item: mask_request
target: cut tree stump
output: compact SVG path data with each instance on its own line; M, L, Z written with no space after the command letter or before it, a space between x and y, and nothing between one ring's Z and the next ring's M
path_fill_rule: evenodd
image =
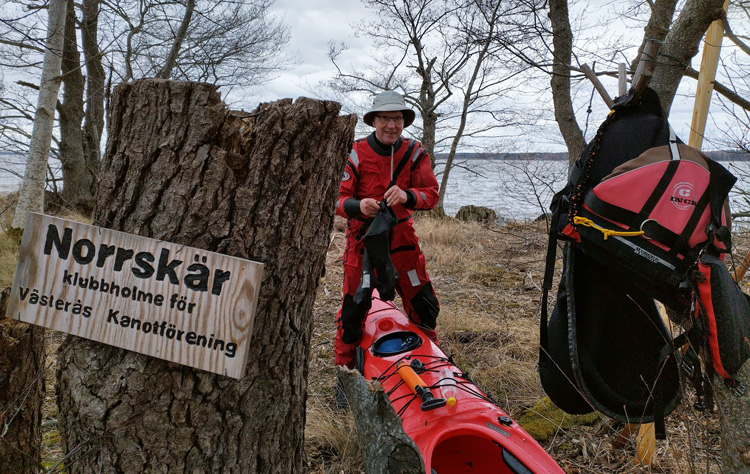
M324 268L339 184L354 135L356 116L341 116L339 103L302 98L262 104L251 113L229 111L213 85L152 79L119 85L113 93L107 148L102 167L93 216L94 225L262 262L264 268L245 376L237 380L71 336L60 347L58 366L59 426L67 453L79 450L65 465L69 473L164 473L207 472L285 474L304 472L304 431L309 349L315 293Z
M24 474L39 472L41 449L41 427L44 374L44 328L5 318L5 307L0 320L0 472Z
M358 371L337 366L338 378L344 390L355 420L367 474L424 474L424 465L420 452L411 438L406 435L402 427L402 420L395 412L381 385L375 381L366 381Z

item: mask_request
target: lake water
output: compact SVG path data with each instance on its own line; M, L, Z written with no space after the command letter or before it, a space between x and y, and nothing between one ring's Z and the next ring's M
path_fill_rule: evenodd
M567 183L567 161L519 160L492 160L474 159L466 162L456 164L450 173L444 200L444 209L448 215L455 216L461 206L472 205L492 208L501 218L525 221L536 219L548 210L553 195ZM750 210L750 206L743 190L750 192L750 162L741 161L737 162L720 162L739 178L730 196L730 203L733 214ZM443 163L438 162L436 169L439 183L442 178ZM750 218L742 217L737 222L750 223Z
M535 219L548 210L553 194L564 186L567 180L567 162L552 160L507 160L474 159L455 162L450 174L445 195L444 209L448 215L454 216L462 206L470 205L492 208L502 219L526 221ZM750 210L750 206L740 190L744 189L750 191L750 162L721 162L738 177L738 183L730 196L733 213L743 210ZM0 155L0 192L17 191L26 161L17 155ZM438 160L436 170L438 181L441 182L444 163Z
M493 209L497 214L505 219L524 220L532 220L543 214L544 210L548 209L553 195L567 183L567 161L517 160L492 160L474 159L469 161L455 163L449 175L444 200L444 209L448 215L454 216L462 206L471 205L487 207ZM444 164L438 161L436 171L440 183Z

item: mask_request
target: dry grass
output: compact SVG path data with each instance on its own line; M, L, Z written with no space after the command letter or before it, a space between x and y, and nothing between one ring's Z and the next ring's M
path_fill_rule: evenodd
M65 338L65 334L57 331L47 330L45 336L46 353L44 366L45 370L45 391L42 406L43 421L42 426L42 464L45 468L49 469L58 464L65 456L61 435L57 426L57 409L55 393L56 379L56 351ZM54 472L64 472L64 463L56 468Z
M56 465L63 459L64 455L61 436L57 428L57 409L55 396L56 374L56 353L57 349L64 339L65 334L48 329L45 333L45 358L43 362L45 391L42 402L42 466L48 469ZM17 199L17 193L2 193L0 197L0 289L10 287L13 283L13 277L15 270L20 242L20 236L14 236L12 232L8 232L11 227ZM91 222L79 214L67 212L59 215L59 217L80 222ZM54 472L64 472L64 464L56 467Z
M20 243L18 239L10 235L6 232L11 226L13 215L13 211L15 207L15 195L5 194L0 194L0 289L12 286L15 269L17 259L18 249Z
M543 224L511 224L501 228L419 217L415 224L441 306L438 329L442 347L506 411L516 420L543 397L536 368L538 345L539 305L546 247L546 230ZM603 418L591 426L560 427L543 445L567 473L719 473L718 414L694 412L692 395L688 394L681 406L667 419L668 439L657 443L656 464L648 469L633 463L635 449L634 438L627 440L624 448L613 448L613 442L621 426ZM342 278L341 257L344 246L344 221L337 218L327 257L326 272L319 285L314 310L315 325L311 345L305 445L309 474L346 474L362 472L362 461L353 418L349 412L335 409L333 353L334 319L340 303ZM48 330L48 369L46 375L47 392L44 403L44 464L51 467L62 455L60 438L56 428L56 409L54 401L54 355L62 335ZM0 240L0 268L4 286L9 286L16 252ZM750 241L746 234L735 235L736 246L743 254Z
M539 309L547 239L544 223L512 224L502 227L492 227L446 220L419 218L415 224L441 306L438 331L443 351L454 356L458 364L516 420L544 396L537 374ZM691 409L695 399L690 388L683 403L667 420L668 438L657 442L654 466L643 467L635 463L635 435L625 440L624 447L612 447L622 425L604 418L589 426L559 427L553 437L541 443L568 474L650 473L720 473L718 413L701 413ZM341 281L341 256L344 244L343 221L337 220L327 259L327 270L319 288L315 308L315 329L311 351L310 380L306 433L309 473L333 474L362 472L352 417L349 412L333 409L334 379L332 345L334 334L334 319L340 303ZM736 233L736 247L744 253L750 241L744 233Z

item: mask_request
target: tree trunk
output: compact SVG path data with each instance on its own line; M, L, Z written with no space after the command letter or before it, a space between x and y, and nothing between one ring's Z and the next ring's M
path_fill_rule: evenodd
M84 113L84 105L83 100L85 85L81 68L76 31L76 18L73 2L69 2L67 8L67 17L65 27L65 38L62 62L63 83L64 87L63 98L59 116L60 132L60 158L62 163L63 185L61 196L67 207L89 214L93 208L93 177L86 165L83 144L82 124Z
M423 130L421 142L423 148L429 153L432 168L435 169L435 147L437 123L438 116L432 108L423 115Z
M419 110L422 117L422 134L421 143L423 148L428 152L431 162L431 166L434 171L436 158L435 153L437 122L439 117L435 109L436 95L433 82L432 71L436 58L425 62L422 55L417 54L420 64L417 68L416 72L421 78L419 96L413 101ZM417 51L422 51L422 47L418 37L412 35L412 40Z
M569 154L568 159L569 165L579 157L585 146L585 139L575 117L570 92L570 72L572 52L572 41L573 37L569 19L567 0L550 0L549 15L553 32L553 71L551 79L551 87L556 121L566 144Z
M669 31L673 16L676 8L677 0L656 0L652 5L652 12L648 22L644 30L644 38L636 56L630 66L632 71L635 71L640 61L640 57L644 49L649 41L656 41L660 42L664 40Z
M744 393L738 393L721 383L720 378L716 378L719 382L715 384L717 404L720 411L722 450L722 472L737 474L750 474L750 362L746 362L737 375L737 379L744 388Z
M48 29L39 95L32 133L29 155L13 220L12 227L18 229L24 229L27 212L43 212L45 178L54 122L55 112L59 88L65 25L67 0L50 0L49 11Z
M10 319L0 319L0 431L0 472L22 474L39 472L41 447L41 408L43 395L44 347L44 329ZM3 308L1 317L5 317L5 308Z
M187 0L181 26L175 34L173 44L161 70L157 73L155 77L165 79L169 79L173 70L176 65L182 44L187 34L195 8L195 0Z
M724 0L688 0L666 37L661 49L649 86L658 93L664 110L668 114L677 89L686 69L690 64L691 60L698 52L700 41L706 31L712 22L722 17Z
M446 161L439 189L439 200L436 208L444 214L444 197L453 163L460 141L463 136L467 121L470 107L472 103L477 97L477 92L475 88L477 81L481 82L482 70L486 65L484 60L494 39L496 24L500 2L490 5L488 12L484 12L487 16L487 31L480 37L475 40L479 45L479 49L474 60L474 67L468 83L463 92L463 100L460 112L459 126L451 142L451 146Z
M91 175L93 184L95 181L100 167L101 155L100 150L102 133L104 126L105 74L102 64L101 55L98 44L98 19L100 0L83 0L82 6L81 33L82 49L86 66L87 75L86 102L83 136L83 144L87 170Z
M43 386L44 329L4 319L0 324L0 428L0 472L37 473L40 460L41 436L41 406ZM32 134L29 156L12 226L16 229L24 229L28 210L42 212L44 203L44 184L59 86L67 0L51 0L49 7L48 31L39 96ZM4 307L0 316L5 317Z
M71 473L96 472L202 472L295 473L303 471L303 443L309 347L315 291L325 262L339 182L352 142L356 117L339 117L340 104L303 98L264 104L250 114L227 111L213 85L152 79L120 85L114 90L108 140L93 221L105 227L259 261L265 266L245 377L239 381L72 337L62 345L58 363L59 424L68 453L81 445L88 455L66 465Z

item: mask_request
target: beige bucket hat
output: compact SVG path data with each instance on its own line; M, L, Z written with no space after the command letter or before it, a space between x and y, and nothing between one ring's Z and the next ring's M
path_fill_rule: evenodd
M403 113L404 119L404 128L412 124L415 118L415 112L406 106L405 101L402 95L394 91L385 91L374 97L372 109L364 115L363 120L367 125L373 126L373 122L375 115L379 112L388 112L399 111Z

